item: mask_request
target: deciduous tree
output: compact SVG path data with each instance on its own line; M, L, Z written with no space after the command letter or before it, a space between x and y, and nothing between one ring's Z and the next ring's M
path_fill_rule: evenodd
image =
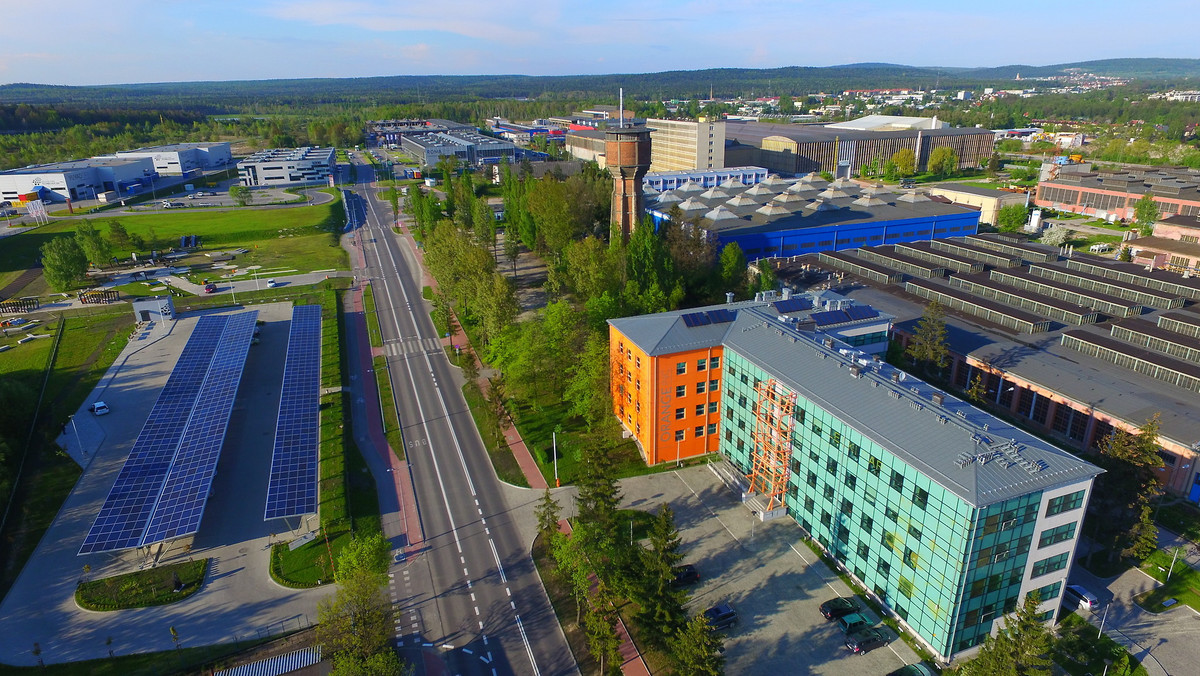
M932 149L930 154L927 165L929 172L941 178L946 178L955 174L958 170L959 158L958 154L951 148L943 146Z
M253 200L253 193L248 187L240 185L231 185L228 192L230 198L237 204L244 207L250 204Z
M69 290L78 282L86 278L88 262L87 256L73 237L59 236L44 244L41 249L41 254L44 276L48 284L53 290L61 292Z
M997 212L996 225L999 230L1005 232L1014 232L1023 228L1028 221L1029 211L1027 206L1023 204L1011 204L1003 207Z
M354 659L365 661L376 655L389 651L394 632L391 603L384 592L380 576L371 571L359 568L339 582L339 589L334 595L322 600L318 606L317 640L329 654L336 656L346 655Z
M379 530L365 535L355 535L351 540L338 554L335 580L341 583L347 579L362 572L375 576L379 584L386 582L386 574L390 561L391 545Z
M895 168L896 174L901 177L909 177L916 173L916 157L914 151L909 148L902 148L891 155L890 161Z
M75 239L80 248L91 263L97 267L106 267L111 264L112 248L108 240L93 226L91 222L85 219L76 226Z
M1153 233L1154 225L1159 219L1161 212L1159 207L1152 194L1147 192L1134 205L1135 221L1139 229L1140 236L1151 236Z

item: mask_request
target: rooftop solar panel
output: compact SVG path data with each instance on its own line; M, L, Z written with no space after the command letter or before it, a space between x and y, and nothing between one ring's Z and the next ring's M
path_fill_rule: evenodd
M711 322L715 324L733 322L736 316L734 313L727 309L722 308L722 309L707 311L707 315Z
M201 521L223 444L227 427L255 326L257 310L230 316L207 374L160 495L140 544L144 546L197 532Z
M265 520L295 516L316 512L319 450L319 408L321 329L321 308L317 306L295 306L293 312L287 354L285 362L278 419L264 516Z
M836 324L851 321L845 310L835 310L815 313L810 316L817 326L822 326Z
M879 316L879 313L873 308L869 306L853 305L846 310L847 316L852 320L858 320L871 318Z
M707 325L712 322L704 312L696 312L682 315L682 319L688 328Z
M130 548L138 546L175 454L220 338L228 320L228 316L206 316L199 320L135 442L131 451L87 536L80 550L80 554Z
M804 298L790 298L786 300L777 301L772 305L776 311L782 313L788 313L803 310L811 309L812 305L808 299Z

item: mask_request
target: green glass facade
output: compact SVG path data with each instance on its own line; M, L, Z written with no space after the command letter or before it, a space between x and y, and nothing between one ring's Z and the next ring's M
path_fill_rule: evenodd
M980 643L990 632L993 620L1017 605L1042 493L1038 491L979 510L797 392L792 435L791 471L785 502L792 517L941 655L949 655ZM720 452L745 475L751 473L757 382L772 377L726 345Z

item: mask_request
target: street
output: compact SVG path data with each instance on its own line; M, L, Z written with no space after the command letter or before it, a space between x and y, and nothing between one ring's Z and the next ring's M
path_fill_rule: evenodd
M389 210L369 196L374 175L368 164L357 166L360 194L352 208L359 210L351 253L357 277L372 284L387 362L406 447L408 475L387 480L398 492L380 503L402 503L398 483L411 478L418 517L407 516L408 528L421 528L424 536L403 532L405 520L384 516L385 535L402 550L408 542L423 541L392 567L392 594L396 603L398 644L407 659L438 654L452 674L570 674L579 673L535 570L529 553L459 388L462 380L445 356L421 294L420 271L411 243L392 233ZM374 469L399 465L391 457L369 464ZM351 356L352 372L371 359Z

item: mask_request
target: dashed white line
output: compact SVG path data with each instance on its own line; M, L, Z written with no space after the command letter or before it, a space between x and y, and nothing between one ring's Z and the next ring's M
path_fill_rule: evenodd
M480 614L480 612L478 606L475 606L474 609L476 615L479 616Z
M489 544L493 553L494 559L496 563L499 574L503 583L507 585L507 579L496 548L494 541L489 538Z

